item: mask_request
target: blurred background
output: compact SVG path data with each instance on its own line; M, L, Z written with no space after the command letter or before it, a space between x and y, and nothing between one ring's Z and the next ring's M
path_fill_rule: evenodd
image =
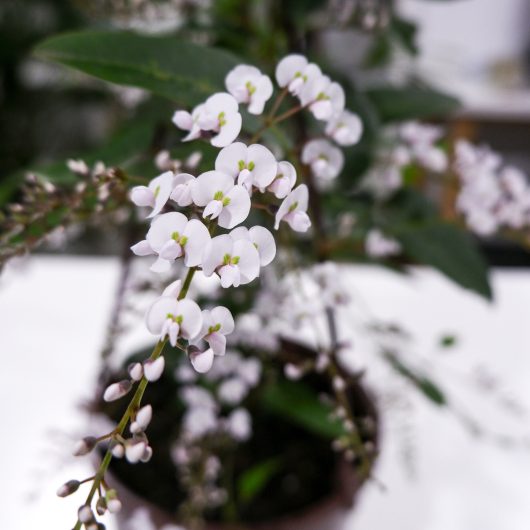
M403 404L404 414L383 424L382 456L377 465L378 483L369 483L360 497L346 528L353 530L395 528L417 530L526 530L530 523L528 493L530 466L527 408L530 404L530 328L527 324L530 291L529 254L517 246L494 239L481 242L493 270L495 301L491 304L457 288L432 270L417 269L408 280L390 271L358 266L349 277L353 293L360 293L377 315L406 324L424 355L445 355L441 362L447 381L466 370L483 383L479 401L464 391L459 397L459 409L479 414L489 427L505 420L503 408L488 402L488 387L517 413L506 431L515 434L521 443L513 444L511 437L490 439L472 434L461 422L420 399ZM11 261L0 279L0 302L4 379L0 392L0 416L3 420L0 447L0 493L5 505L0 512L0 527L11 530L67 528L76 505L54 498L55 487L84 464L70 461L58 450L83 430L84 420L78 406L90 398L99 369L98 358L121 272L120 257L130 241L120 229L93 226L72 232L66 240L50 241L31 258ZM385 21L387 2L374 0L313 2L285 1L281 9L296 9L311 22L313 45L328 66L350 78L363 90L387 83L396 86L428 86L459 99L462 107L439 120L456 136L491 145L505 160L530 174L530 3L526 0L396 0L391 21ZM26 170L51 164L64 169L66 159L89 153L105 154L105 147L132 118L142 117L147 95L138 89L117 88L36 57L31 51L38 42L57 33L89 28L125 28L148 33L176 34L191 29L200 42L202 28L213 28L213 44L243 49L250 34L235 35L231 16L238 1L128 0L1 0L0 5L0 206L15 200ZM264 62L288 49L290 44L252 35ZM460 338L450 354L434 353L433 338L449 332ZM128 338L122 348L149 343L151 338L142 330ZM363 6L356 24L347 23L352 4ZM155 114L171 116L172 105L159 102ZM72 307L73 291L82 302ZM261 2L248 2L259 12ZM400 114L399 104L387 112Z

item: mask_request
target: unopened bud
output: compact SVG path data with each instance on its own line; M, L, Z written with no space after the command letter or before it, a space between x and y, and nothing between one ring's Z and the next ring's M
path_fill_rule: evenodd
M144 374L146 378L149 382L153 382L158 380L161 376L163 372L165 364L164 357L160 357L155 360L148 360L144 362L143 366L144 370Z
M147 445L141 458L141 460L144 464L145 463L149 462L153 454L153 452L152 448L148 445Z
M59 487L56 493L58 497L66 497L77 491L80 485L80 482L76 480L70 480L65 483Z
M132 386L131 382L128 380L123 380L117 383L114 383L108 386L105 391L103 397L106 402L109 402L117 400L124 396L131 390Z
M143 432L146 429L150 422L152 418L152 409L151 405L146 405L137 412L136 416L135 421Z
M286 365L284 369L284 373L287 378L291 380L298 380L302 377L303 373L303 370L299 367L293 364L290 363Z
M134 464L139 462L142 458L144 454L147 445L144 441L132 444L128 444L125 450L126 457L129 462Z
M70 159L67 161L67 165L68 169L74 173L81 175L86 175L90 172L89 171L88 165L84 161L79 159L79 160Z
M99 515L103 515L106 513L107 509L107 502L105 498L101 497L97 500L96 507L96 511Z
M110 513L116 513L120 511L122 507L122 503L118 498L116 490L111 489L106 492L106 501L107 507Z
M116 458L122 458L125 454L125 450L124 446L120 443L115 441L115 445L112 446L111 451L112 455Z
M88 436L76 442L74 446L73 453L74 456L81 456L85 455L89 453L93 450L97 443L97 439L92 436Z
M199 164L202 158L202 153L199 151L195 151L189 155L185 162L185 165L190 169L195 169Z
M81 523L85 524L90 523L94 521L94 515L92 510L90 506L86 505L84 505L79 508L78 513L78 518Z
M142 379L143 375L143 368L141 363L137 362L138 363L132 363L128 368L128 372L132 379L136 381L140 381Z

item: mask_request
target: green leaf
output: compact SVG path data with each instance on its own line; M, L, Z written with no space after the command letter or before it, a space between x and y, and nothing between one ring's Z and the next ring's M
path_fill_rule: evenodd
M388 352L384 352L384 357L397 372L410 382L432 402L439 406L447 405L447 399L444 393L438 385L429 378L408 367L392 352L386 351Z
M448 95L431 89L414 87L401 88L391 87L385 87L373 88L366 91L366 95L378 111L382 122L403 121L417 119L421 119L444 116L453 112L459 107L459 103L457 99Z
M278 472L281 467L281 460L277 457L272 458L258 463L241 474L238 481L238 489L240 501L247 503L256 497L263 489L274 475Z
M288 381L283 381L270 385L264 392L262 398L263 406L271 412L295 422L300 426L317 435L332 439L343 435L344 431L340 421L331 419L330 415L332 411L330 406L321 402L316 394L308 387L299 381L295 383Z
M453 225L437 221L428 221L421 223L411 224L391 229L392 233L401 243L404 251L407 255L421 263L432 266L463 287L471 290L488 299L492 299L492 293L489 281L487 265L477 246L475 240L466 232Z
M217 91L224 90L224 79L227 72L240 62L236 57L226 52L166 36L148 36L122 31L87 31L54 36L37 46L36 53L39 57L66 65L106 81L122 85L139 87L160 95L190 106L202 101Z

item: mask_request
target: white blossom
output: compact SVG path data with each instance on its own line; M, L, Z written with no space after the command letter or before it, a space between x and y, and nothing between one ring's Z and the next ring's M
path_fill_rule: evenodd
M272 83L269 77L261 73L259 69L253 66L247 65L238 65L228 73L224 82L229 93L233 95L238 102L248 104L248 111L252 114L258 115L262 113L265 105L272 95L273 89Z
M177 206L184 207L191 205L193 202L191 194L191 188L196 178L192 175L187 173L180 173L175 176L173 183L173 188L170 195L170 199L179 205Z
M137 186L132 189L130 195L132 202L138 206L143 207L150 207L153 209L147 217L155 217L163 208L167 202L173 189L175 176L172 171L167 171L155 178L146 186Z
M237 287L248 283L259 276L260 266L260 257L256 247L249 241L244 239L234 240L229 234L224 234L211 239L206 248L203 257L203 271L206 276L211 276L215 271L221 279L221 286L225 288L232 286Z
M249 439L252 433L252 419L248 411L242 408L239 408L231 412L227 419L227 430L234 439L238 441L243 442Z
M282 59L277 65L275 74L279 87L287 87L292 94L296 96L300 95L305 85L314 79L322 75L320 68L315 63L309 63L306 57L298 54L291 54Z
M297 175L294 167L289 161L282 161L277 164L276 174L274 179L267 189L273 193L277 198L282 199L286 197L290 193L296 182Z
M240 240L245 240L249 241L254 245L258 252L260 260L260 265L263 267L271 263L275 257L276 253L276 244L273 235L266 228L259 226L254 226L249 229L243 226L239 226L231 231L230 235L235 241Z
M189 352L189 358L192 365L196 372L201 373L207 373L211 368L213 364L214 356L214 352L212 348L209 348L203 351L199 349L194 349Z
M334 82L327 76L321 74L306 82L300 94L300 101L303 106L309 109L316 119L327 121L333 116L340 113L344 110L345 102L345 96L344 91L338 83Z
M335 179L343 168L344 162L344 156L341 149L334 146L328 141L324 139L316 139L308 142L304 145L301 156L301 161L311 167L312 172L317 178L325 181L329 181Z
M153 222L146 236L146 240L140 242L130 248L134 253L141 256L155 254L159 256L150 269L155 272L164 272L169 270L172 261L182 256L187 267L200 266L203 249L210 239L209 231L201 221L195 219L189 220L181 212L170 212L158 216Z
M146 315L146 322L148 330L153 334L163 340L168 335L171 345L175 346L178 338L181 336L188 340L195 338L200 332L202 325L202 314L200 308L195 302L185 299L179 301L170 296L162 296L153 302Z
M226 336L232 333L234 329L234 320L230 311L225 306L218 306L210 310L202 310L203 323L201 331L199 335L201 339L207 342L215 355L224 355L226 350Z
M165 360L163 356L161 356L156 359L148 359L143 363L144 375L148 382L153 382L157 381L161 377L165 367Z
M241 129L242 121L242 117L238 110L238 102L233 96L227 93L216 93L208 98L205 103L201 104L194 108L191 114L185 111L176 111L173 117L173 122L178 128L189 131L183 141L188 141L200 138L204 131L212 135L210 142L216 147L225 147L234 141L237 137Z
M203 218L218 219L219 226L230 229L244 221L247 217L250 211L251 203L249 195L247 191L243 186L235 185L233 177L225 173L218 171L207 171L199 176L194 183L192 190L192 194L193 202L198 206L204 207Z
M262 145L258 144L254 144L247 146L239 141L226 147L220 151L216 159L215 168L218 171L231 176L235 182L250 191L253 186L263 191L270 185L276 176L277 164L276 160L271 151Z
M245 398L249 391L249 387L245 381L239 377L233 376L223 381L219 387L218 394L221 401L230 405L235 405L240 403Z
M308 187L303 183L293 190L284 200L277 211L275 219L275 229L278 229L281 221L287 222L293 230L300 232L306 232L311 225L311 222L307 214L308 200Z
M366 251L368 255L375 258L379 258L399 254L401 250L401 245L395 240L386 236L378 229L373 229L369 231L365 243Z
M363 130L363 125L360 117L356 114L348 110L343 110L343 111L332 116L327 123L325 129L325 133L332 138L340 145L345 146L355 145L360 140Z

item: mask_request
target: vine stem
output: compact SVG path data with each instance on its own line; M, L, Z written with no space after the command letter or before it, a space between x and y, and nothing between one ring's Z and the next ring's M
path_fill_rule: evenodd
M136 390L119 423L111 435L113 436L122 435L130 419L135 411L139 408L141 401L149 382L144 376L140 381ZM100 465L94 477L92 486L84 504L87 506L91 506L94 496L99 489L104 480L104 476L110 464L113 455L109 447L106 452ZM179 292L178 300L185 298L190 286L197 268L193 267L188 269L180 294ZM166 338L157 342L148 360L156 360L162 353L168 339ZM78 518L74 530L81 530L82 524Z

